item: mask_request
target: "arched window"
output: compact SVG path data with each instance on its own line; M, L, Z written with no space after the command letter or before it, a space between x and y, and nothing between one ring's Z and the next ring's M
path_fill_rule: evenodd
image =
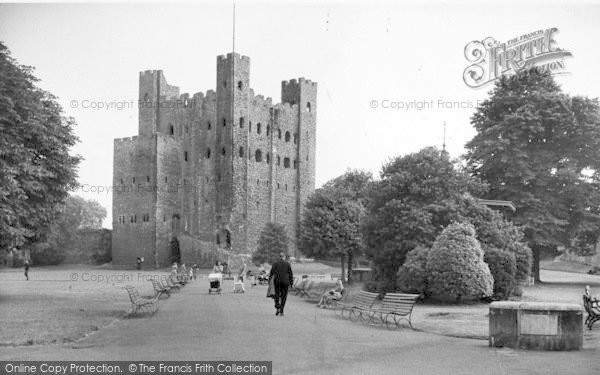
M256 162L261 162L262 160L262 153L258 148L255 153L255 158Z
M184 161L186 161L187 163L188 159L188 152L186 151L184 151Z
M243 147L239 147L239 157L244 157L244 149Z
M278 134L278 139L281 139L282 135L281 129L279 129L277 130Z
M174 135L174 126L171 124L169 124L169 133L170 135Z
M267 125L266 130L266 135L269 136L270 134L270 125Z
M226 119L224 117L222 120L223 127L226 127L227 123Z
M295 133L294 132L293 139L294 144L297 144L298 139L298 135L299 134Z
M207 129L210 130L212 126L210 121L208 121L207 124Z
M279 154L277 157L277 166L281 166L280 165L281 160Z
M242 90L243 88L243 83L242 81L238 81L238 89Z
M209 148L207 148L206 153L206 158L209 159L210 159L211 155L211 149Z
M240 117L239 122L239 126L240 128L244 128L244 117Z
M252 130L252 123L253 122L249 121L249 132L253 131Z
M285 133L285 142L289 142L290 140L290 135L289 131Z
M261 123L257 123L256 128L257 126L257 134L261 134Z
M293 163L294 169L297 169L298 165L298 164L297 160L294 160Z
M219 245L220 245L220 236L218 232L216 235L216 244Z
M307 112L311 112L311 103L309 102L307 102L306 109Z
M269 164L270 162L270 155L267 151L266 156L266 163Z
M285 168L289 168L290 166L290 159L286 157L285 159L284 157L284 166Z
M224 146L222 149L222 155L225 156L226 154L226 150Z

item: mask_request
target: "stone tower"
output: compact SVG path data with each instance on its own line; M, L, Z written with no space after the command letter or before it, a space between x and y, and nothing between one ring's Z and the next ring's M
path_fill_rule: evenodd
M303 78L282 82L281 104L272 104L271 99L255 94L250 87L250 58L236 54L217 57L216 91L209 90L206 94L180 95L177 87L169 85L161 71L140 72L139 136L115 140L113 184L113 263L118 264L134 264L137 257L143 257L157 267L167 265L175 256L188 263L210 263L218 256L218 248L237 253L251 253L255 248L261 230L268 221L284 224L291 240L291 249L296 253L296 238L304 201L314 189L317 84ZM179 244L180 254L172 254L170 243L175 238Z

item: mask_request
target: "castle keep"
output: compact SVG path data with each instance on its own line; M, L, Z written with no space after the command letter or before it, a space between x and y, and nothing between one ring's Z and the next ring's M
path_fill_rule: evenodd
M219 248L238 253L252 253L255 249L260 232L268 221L284 224L288 232L292 253L296 253L296 237L302 208L307 197L314 191L317 94L317 84L303 78L282 82L281 104L273 104L271 99L256 94L250 87L250 61L248 57L232 53L217 58L216 91L180 95L179 88L168 84L161 70L141 71L139 79L139 136L114 140L113 195L113 232L112 241L113 263L134 265L137 257L144 257L146 265L167 266L174 256L187 263L208 263ZM178 240L181 254L172 254L170 243L174 239Z

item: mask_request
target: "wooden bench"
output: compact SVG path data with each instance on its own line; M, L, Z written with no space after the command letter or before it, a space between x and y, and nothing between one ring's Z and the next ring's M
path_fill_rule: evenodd
M593 325L596 321L600 320L600 309L597 301L593 301L590 296L583 295L583 301L584 307L588 315L584 324L591 330Z
M386 325L387 328L399 328L401 320L405 320L408 322L411 329L413 329L411 319L412 311L415 303L420 296L417 294L386 293L380 306L363 311L361 315L361 320L365 323L380 325Z
M130 300L132 304L132 309L131 313L135 315L138 311L146 309L151 311L153 313L158 310L158 295L151 298L140 297L138 290L132 286L126 286L125 288L129 295Z
M358 320L360 318L362 311L370 309L373 305L379 294L365 291L361 291L353 297L350 302L345 302L339 301L335 303L334 310L335 314L344 317L347 317L343 315L347 312L350 319L354 321Z
M161 285L157 279L152 278L151 281L155 294L155 296L159 298L162 294L167 294L165 295L170 296L170 287Z

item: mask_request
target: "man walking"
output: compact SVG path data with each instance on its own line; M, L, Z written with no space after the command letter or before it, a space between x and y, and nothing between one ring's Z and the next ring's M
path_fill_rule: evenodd
M285 253L282 252L278 261L273 264L269 276L269 280L274 279L275 295L274 299L276 312L276 316L283 316L289 286L293 284L293 275L291 266L285 259Z

